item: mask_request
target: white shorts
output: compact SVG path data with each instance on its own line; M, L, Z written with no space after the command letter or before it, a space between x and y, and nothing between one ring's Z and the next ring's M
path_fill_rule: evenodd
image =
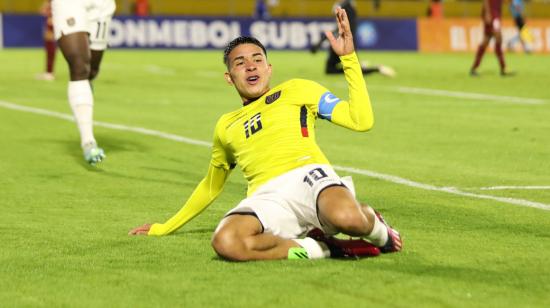
M55 39L58 40L61 36L79 32L85 32L89 33L90 43L90 48L94 50L105 50L107 47L108 39L110 32L109 28L111 20L116 8L115 0L52 0L52 11Z
M337 233L320 224L317 213L317 198L321 191L330 186L345 186L355 195L353 183L350 177L340 178L329 165L311 164L290 171L271 180L260 187L254 194L240 202L235 208L229 211L226 215L243 214L254 214L260 221L265 231L288 239L300 238L315 227L320 229L329 234Z

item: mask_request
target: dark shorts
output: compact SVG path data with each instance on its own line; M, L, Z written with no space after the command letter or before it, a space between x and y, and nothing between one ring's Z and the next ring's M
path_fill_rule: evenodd
M524 27L525 23L525 21L522 16L516 16L518 17L514 17L514 20L517 28L520 30Z

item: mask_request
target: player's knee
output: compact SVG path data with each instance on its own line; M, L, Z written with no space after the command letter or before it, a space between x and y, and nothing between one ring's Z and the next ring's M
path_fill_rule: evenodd
M71 80L80 80L89 79L89 77L91 73L90 63L84 59L80 57L72 57L68 59L69 68L70 72Z
M70 75L72 80L80 80L89 79L90 71L89 65L85 64L80 64L70 65Z
M369 230L369 224L366 218L359 209L355 208L346 208L341 210L334 213L330 220L333 227L344 233L352 235L359 235L368 234Z
M88 80L93 80L97 77L99 73L99 69L97 68L91 68Z
M222 228L222 229L216 231L212 239L211 244L216 253L221 257L228 260L237 261L246 261L249 259L246 253L246 247L243 242L235 231Z

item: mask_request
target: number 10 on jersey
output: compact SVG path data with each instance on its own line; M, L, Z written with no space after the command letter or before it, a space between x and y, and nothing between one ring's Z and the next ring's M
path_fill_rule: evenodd
M262 113L258 113L253 116L253 117L246 121L245 120L244 126L245 134L246 138L250 138L249 137L257 132L262 129L261 114Z

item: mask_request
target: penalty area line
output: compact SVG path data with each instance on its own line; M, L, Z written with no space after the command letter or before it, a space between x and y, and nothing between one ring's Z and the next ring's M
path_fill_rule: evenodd
M550 210L550 204L540 203L522 199L511 198L465 192L452 187L440 187L413 181L403 178L397 176L380 173L368 170L342 166L333 165L335 170L344 171L349 173L361 175L401 185L432 191L443 192L456 195L481 199L485 199L519 206L536 208L544 210ZM144 128L104 122L94 121L94 125L116 130L133 132L179 142L206 147L211 147L211 143L205 141L189 138L182 136ZM25 106L11 103L0 100L0 107L8 109L31 113L47 116L74 122L72 115L39 108Z

